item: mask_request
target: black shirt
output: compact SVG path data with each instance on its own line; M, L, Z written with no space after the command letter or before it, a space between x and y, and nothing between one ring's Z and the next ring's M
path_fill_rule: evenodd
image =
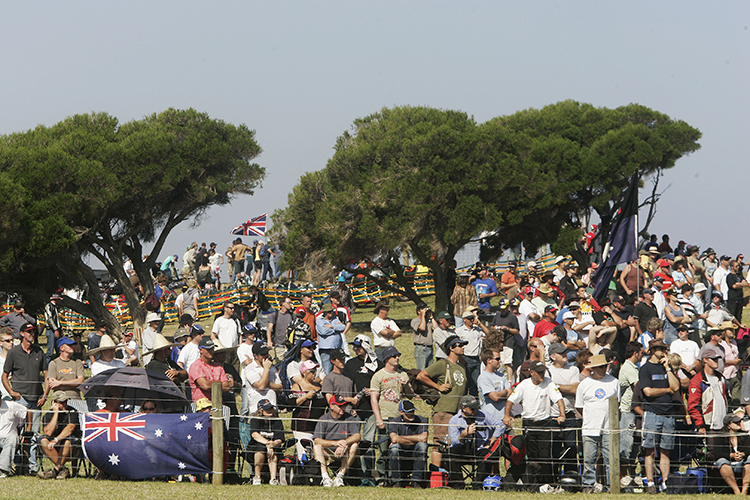
M344 373L353 379L356 393L365 388L369 388L371 379L375 372L368 369L365 365L365 361L357 356L347 361L344 368ZM371 399L368 396L362 399L357 407L357 415L363 420L372 415ZM378 361L377 365L378 367L376 371L383 368L383 363Z
M509 312L504 318L499 311L494 316L492 323L492 326L506 326L512 329L519 330L519 325L517 317L513 314ZM508 331L503 331L504 337L504 347L513 348L515 347L515 335Z
M55 438L60 434L67 425L72 424L76 425L76 427L71 434L71 436L80 438L81 434L79 417L78 412L71 408L67 411L62 411L58 412L58 418L56 427L52 434L48 435L49 438ZM43 428L50 423L54 415L54 411L50 410L43 416Z
M668 375L664 366L660 363L653 363L647 360L640 369L639 374L639 386L642 392L645 387L656 388L668 388L669 384ZM669 393L656 397L647 397L644 391L642 394L642 404L643 410L659 415L673 415L673 410L672 397Z
M726 283L728 288L728 292L727 299L729 300L738 301L743 299L743 288L733 288L733 285L738 283L742 281L742 277L735 273L729 273L726 278Z
M647 324L650 319L658 316L655 305L648 306L645 302L639 302L635 307L633 313L633 317L637 319L640 325L641 331L647 331Z
M11 349L7 355L3 370L7 374L12 376L11 384L14 391L19 392L30 404L35 405L38 399L43 393L43 385L44 377L42 372L47 371L47 364L46 357L42 349L36 344L32 345L28 354L20 344Z

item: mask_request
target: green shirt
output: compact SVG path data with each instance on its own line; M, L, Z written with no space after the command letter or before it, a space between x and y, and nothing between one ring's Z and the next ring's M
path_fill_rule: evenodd
M619 381L621 389L621 394L620 409L621 413L627 413L631 412L631 406L633 395L633 386L639 379L639 368L631 361L626 359L621 368L619 374Z
M433 381L439 385L446 383L451 384L451 389L448 393L442 394L438 402L434 407L434 413L443 412L456 414L460 407L461 398L466 394L467 382L466 372L463 366L450 362L446 359L442 359L429 366L426 370L427 374Z

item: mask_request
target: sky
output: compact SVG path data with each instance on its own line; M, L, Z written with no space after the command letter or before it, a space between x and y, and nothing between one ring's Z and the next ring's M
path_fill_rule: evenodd
M701 150L680 160L660 181L664 193L650 231L723 253L750 252L750 232L743 230L750 171L747 167L750 147L750 2L646 1L484 1L272 2L238 1L23 2L0 0L0 134L24 131L41 124L50 126L74 114L106 111L123 123L171 108L193 108L223 121L251 127L264 152L255 161L265 167L268 175L254 195L238 195L230 205L212 208L196 228L185 223L172 232L162 254L182 254L191 241L217 242L222 250L234 239L229 230L249 218L287 206L287 196L303 174L324 168L338 136L350 129L353 121L388 107L413 104L465 111L479 122L569 99L609 108L638 103L690 124L702 131Z

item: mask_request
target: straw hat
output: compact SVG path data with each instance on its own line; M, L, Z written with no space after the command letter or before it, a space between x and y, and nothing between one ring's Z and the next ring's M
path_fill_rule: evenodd
M105 350L116 349L117 345L112 339L109 335L103 335L101 339L100 344L98 348L87 351L87 355L94 355L99 353Z
M160 334L156 334L155 337L153 347L150 351L144 352L143 355L144 356L151 354L157 351L179 345L180 344L174 343L170 343L164 336Z

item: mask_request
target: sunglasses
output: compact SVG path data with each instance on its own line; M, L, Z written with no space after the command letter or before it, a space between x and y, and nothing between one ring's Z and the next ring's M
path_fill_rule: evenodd
M502 361L502 358L500 357L493 357L495 358L491 358L497 361Z
M152 406L145 406L141 408L143 409L141 410L146 411L155 411L156 409L156 407Z

